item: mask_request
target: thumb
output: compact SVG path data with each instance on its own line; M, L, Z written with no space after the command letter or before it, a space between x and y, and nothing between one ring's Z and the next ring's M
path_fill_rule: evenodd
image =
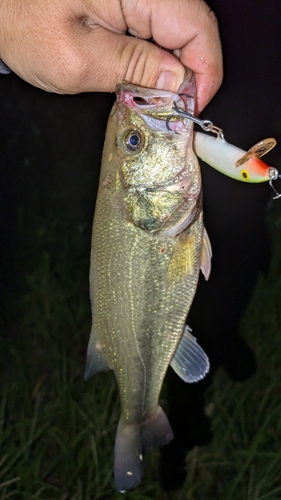
M152 43L144 40L121 34L117 34L102 27L97 27L92 36L92 40L88 37L84 53L87 54L88 62L83 67L86 74L83 78L79 78L79 91L114 91L117 83L123 80L138 85L146 87L155 88L176 92L184 78L185 71L184 67L175 56Z

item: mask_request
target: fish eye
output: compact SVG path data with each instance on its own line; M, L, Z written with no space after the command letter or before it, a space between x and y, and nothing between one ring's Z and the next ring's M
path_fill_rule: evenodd
M141 134L138 130L130 130L130 131L126 133L123 139L123 144L126 150L130 152L138 152L141 148L143 144L143 138Z

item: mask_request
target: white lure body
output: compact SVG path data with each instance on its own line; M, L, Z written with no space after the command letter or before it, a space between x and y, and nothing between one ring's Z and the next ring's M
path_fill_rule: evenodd
M259 158L264 154L274 147L277 142L273 139L266 139L251 148L248 152L227 142L224 138L219 136L215 137L199 132L194 132L194 150L197 156L209 165L220 172L238 181L253 183L259 183L276 179L279 175L277 169L269 166Z

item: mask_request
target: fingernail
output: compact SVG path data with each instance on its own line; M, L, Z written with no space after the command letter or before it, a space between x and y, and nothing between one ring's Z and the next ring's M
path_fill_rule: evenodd
M173 92L177 91L178 86L177 81L177 75L170 71L165 70L167 71L162 72L159 77L156 83L156 88L160 90L166 90L173 91Z

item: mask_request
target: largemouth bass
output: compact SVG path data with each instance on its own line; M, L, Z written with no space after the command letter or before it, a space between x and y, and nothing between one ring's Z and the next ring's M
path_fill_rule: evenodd
M203 225L200 167L192 149L193 135L193 123L176 115L171 118L174 102L190 114L194 114L195 84L193 78L184 82L177 93L147 89L124 83L117 86L117 99L109 118L104 147L99 186L93 225L90 274L90 286L92 306L92 327L87 356L86 379L100 371L111 369L115 372L121 399L121 415L116 435L114 469L116 488L122 492L135 487L141 481L143 453L152 446L167 444L173 437L172 429L165 414L158 404L159 395L169 363L186 382L194 382L204 377L209 368L208 358L184 324L196 290L200 266L207 280L210 272L211 246Z

